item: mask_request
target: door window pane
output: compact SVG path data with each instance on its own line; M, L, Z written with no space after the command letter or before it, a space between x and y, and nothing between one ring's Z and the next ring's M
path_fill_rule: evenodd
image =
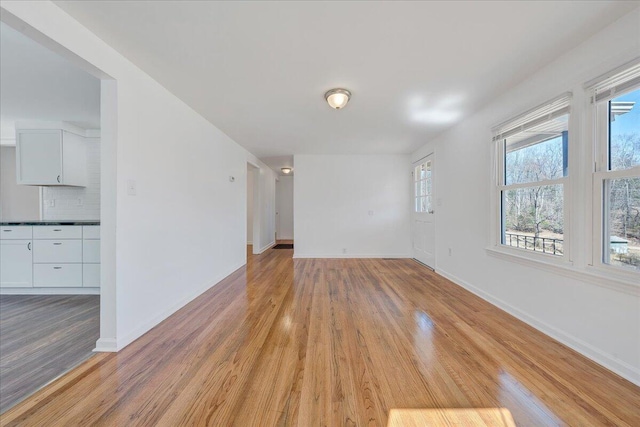
M634 91L621 96L614 99L609 102L609 156L610 170L617 170L628 169L640 165L640 88Z
M605 247L604 261L608 264L627 267L640 270L640 177L607 180L605 184L607 191L607 199L605 216L607 223L604 239Z
M562 255L564 239L563 230L563 184L539 186L506 190L502 192L503 220L502 228L503 234L503 244L539 252Z
M415 212L427 212L431 211L431 197L432 189L431 166L431 159L414 168L414 185L415 207Z

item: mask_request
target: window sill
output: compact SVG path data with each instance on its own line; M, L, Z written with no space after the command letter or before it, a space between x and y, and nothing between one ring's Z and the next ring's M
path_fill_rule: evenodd
M636 296L640 296L640 280L634 280L632 272L625 272L611 271L590 266L586 268L578 268L567 262L561 259L554 259L552 255L548 255L528 253L521 253L525 250L510 249L494 246L486 247L487 254L500 259L532 267L539 268L567 277L630 294Z

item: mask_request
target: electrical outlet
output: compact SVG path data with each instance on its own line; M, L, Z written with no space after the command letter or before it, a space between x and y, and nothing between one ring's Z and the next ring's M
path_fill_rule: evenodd
M347 253L347 248L343 248L342 253L345 254Z
M55 199L51 199L47 201L47 206L50 207L55 207Z
M369 210L368 213L369 216L373 216L374 215L374 211L373 210Z
M452 248L448 248L448 255L451 256L452 256Z
M83 200L82 198L78 198L77 201L77 206L83 206Z

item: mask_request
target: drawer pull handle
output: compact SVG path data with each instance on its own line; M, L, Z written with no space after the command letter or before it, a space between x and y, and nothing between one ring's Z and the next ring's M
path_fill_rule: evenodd
M7 232L12 232L12 230L10 229L5 229L2 231Z
M62 267L58 266L54 267L53 268L57 270L58 269L62 269Z
M57 242L53 243L53 245L62 245L62 243L60 242Z
M57 178L57 182L60 183L61 182L60 179L60 175L58 175Z
M62 229L53 229L54 232L58 232L63 230Z
M27 246L29 251L31 251L31 241L30 243L29 241Z

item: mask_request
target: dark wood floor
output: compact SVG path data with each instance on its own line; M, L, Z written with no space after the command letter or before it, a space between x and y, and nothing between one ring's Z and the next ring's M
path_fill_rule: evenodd
M519 426L640 426L640 389L411 260L291 260L291 250L270 250L259 256L251 256L247 267L239 270L119 353L98 355L9 411L2 422L6 425L209 426L385 426L391 408L508 408Z
M90 357L99 335L99 296L95 295L65 296L59 295L44 296L0 295L0 414L46 384Z

